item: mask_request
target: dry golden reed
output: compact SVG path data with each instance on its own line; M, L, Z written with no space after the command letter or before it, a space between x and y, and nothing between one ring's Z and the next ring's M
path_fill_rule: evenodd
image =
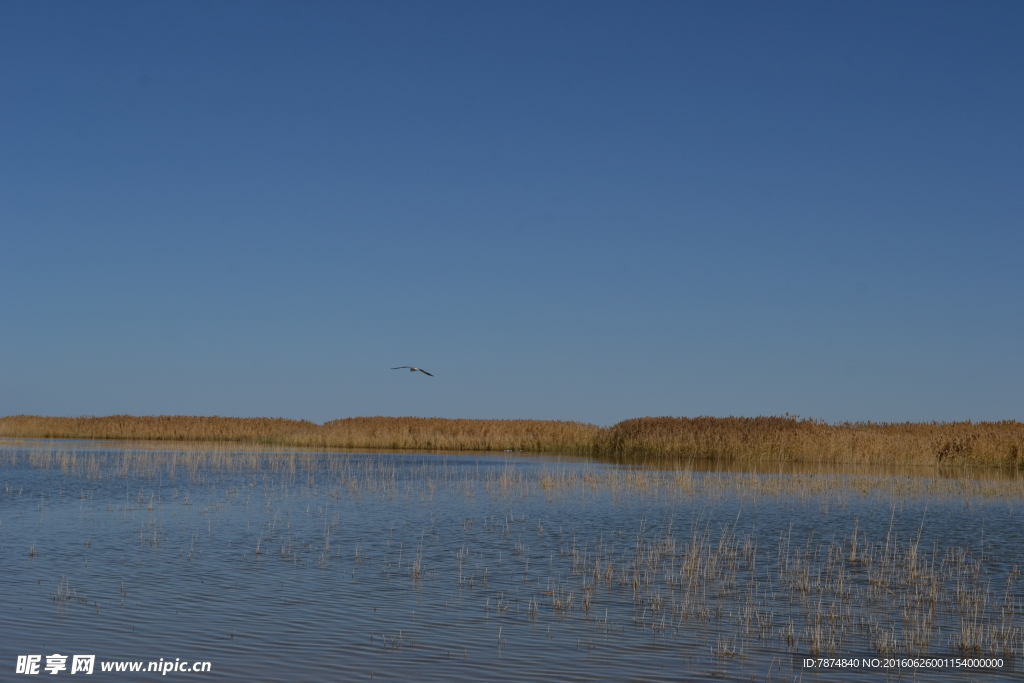
M242 418L175 416L44 417L20 415L0 418L0 437L183 441L224 441L313 448L357 448L551 452L576 453L589 450L598 440L602 430L597 426L578 422L531 420L478 420L404 417L359 417L336 420L320 425L311 422L274 418Z
M631 458L678 460L711 458L723 460L770 462L807 462L918 465L936 464L1021 466L1024 462L1024 424L1017 421L928 423L831 423L791 417L721 418L640 418L627 420L607 428L579 422L532 420L482 420L400 417L360 417L335 420L324 424L276 418L242 418L171 416L46 417L21 415L0 418L0 437L183 441L220 441L296 447L353 449L357 448L545 452Z
M1024 454L1024 424L1016 421L927 423L855 423L829 424L821 421L789 417L721 418L706 417L690 418L632 418L607 429L600 451L605 453L665 458L717 458L753 461L789 461L911 465L935 464L1019 465Z

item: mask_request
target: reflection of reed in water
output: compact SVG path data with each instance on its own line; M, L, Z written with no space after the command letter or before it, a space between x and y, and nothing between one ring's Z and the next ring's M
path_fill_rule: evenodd
M791 464L785 467L724 466L696 460L669 466L662 461L647 461L649 465L613 466L555 459L539 464L481 456L489 466L481 469L478 459L468 462L458 456L334 453L246 450L99 450L63 448L25 450L0 448L0 464L62 470L63 474L94 480L115 478L185 480L199 485L220 474L278 477L324 488L329 495L388 493L399 491L430 497L440 491L472 497L480 493L509 497L610 494L643 496L652 499L714 499L733 495L749 501L765 497L786 497L803 501L817 496L824 504L837 504L870 494L896 500L932 497L964 499L1024 498L1024 472L1015 468L900 468L864 465Z

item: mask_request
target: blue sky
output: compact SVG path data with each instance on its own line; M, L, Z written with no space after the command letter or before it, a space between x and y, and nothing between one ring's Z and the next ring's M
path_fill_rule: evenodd
M572 419L604 424L642 415L800 415L835 421L1024 419L1024 39L1022 3L605 3L589 2L283 3L101 3L4 2L0 15L0 415L207 414L328 419L359 415ZM435 378L387 369L406 364L427 368Z

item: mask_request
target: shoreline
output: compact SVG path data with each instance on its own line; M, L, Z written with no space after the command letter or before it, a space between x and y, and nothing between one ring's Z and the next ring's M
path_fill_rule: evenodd
M180 416L53 417L20 415L0 418L0 438L58 439L229 444L303 449L474 452L516 452L581 456L602 459L685 461L697 459L757 463L807 463L1024 467L1024 424L1018 421L926 423L832 423L789 417L722 418L712 417L674 417L636 418L605 427L579 422L538 420L482 420L406 417L366 417L346 418L321 424L280 418L243 418Z

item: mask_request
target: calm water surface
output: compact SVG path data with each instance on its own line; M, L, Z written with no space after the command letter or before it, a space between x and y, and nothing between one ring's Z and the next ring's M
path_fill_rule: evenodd
M172 678L261 681L361 680L400 681L558 680L563 681L814 680L1021 680L1021 506L1024 490L1017 475L957 478L865 472L777 473L670 471L519 455L345 454L117 449L79 442L0 443L0 669L12 677L19 654L93 654L102 661L209 661L210 673L167 673ZM802 657L1000 657L1002 670L802 670ZM94 680L152 680L158 673L104 673L97 662Z

